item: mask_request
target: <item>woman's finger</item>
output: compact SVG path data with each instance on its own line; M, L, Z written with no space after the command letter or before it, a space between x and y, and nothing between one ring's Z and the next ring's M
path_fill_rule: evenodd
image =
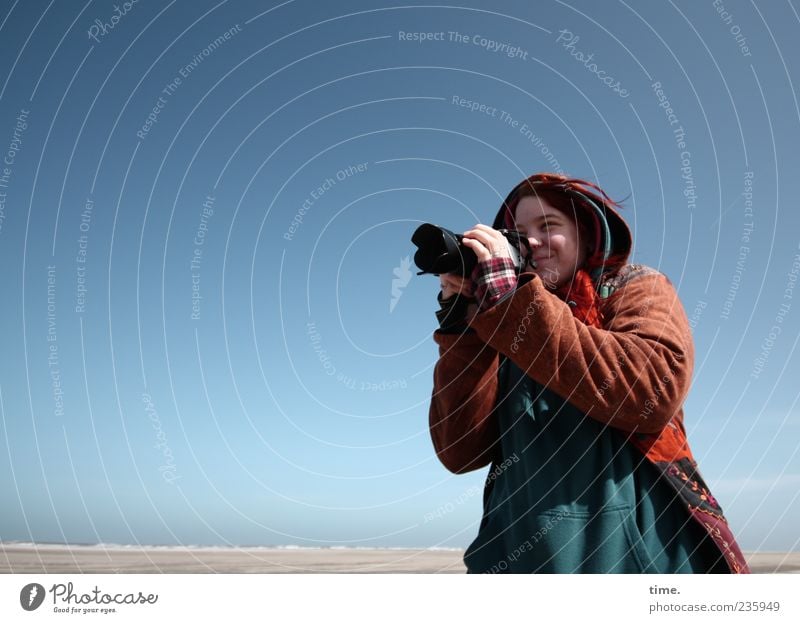
M464 287L466 280L459 277L452 276L448 274L444 282L452 288L458 289Z
M488 246L492 245L496 246L505 244L505 238L502 233L495 229L482 224L478 224L468 232L471 236L480 240Z
M464 245L475 253L479 261L482 261L491 257L492 255L491 251L479 240L475 238L467 237L468 232L466 232L462 240Z
M469 296L472 294L473 289L473 285L470 279L450 274L440 275L441 281L446 291L456 293L454 292L462 293Z
M464 243L475 252L480 262L494 257L503 256L510 256L508 244L505 238L499 231L484 225L479 224L474 228L464 233L463 238ZM476 242L480 247L475 246Z

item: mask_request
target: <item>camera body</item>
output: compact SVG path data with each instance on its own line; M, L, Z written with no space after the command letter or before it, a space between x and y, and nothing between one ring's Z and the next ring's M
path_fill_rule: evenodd
M414 256L414 262L421 271L416 274L452 274L468 278L477 264L477 257L474 252L463 244L463 236L442 227L429 223L424 223L417 228L412 236L411 240L418 248ZM518 274L530 260L531 250L527 239L514 230L499 229L508 242L512 260Z

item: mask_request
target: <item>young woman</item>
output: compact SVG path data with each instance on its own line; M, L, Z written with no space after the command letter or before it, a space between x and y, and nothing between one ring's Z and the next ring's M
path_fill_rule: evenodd
M553 174L535 174L510 191L491 227L480 224L464 233L464 245L474 251L479 261L470 278L441 275L440 326L433 334L439 347L430 410L430 430L437 456L452 473L463 473L490 465L484 489L484 511L478 533L463 557L469 572L624 573L749 573L748 566L717 503L701 476L686 439L682 406L690 386L695 351L686 315L670 279L653 268L626 263L632 246L631 232L606 194L593 184ZM529 263L517 273L500 227L520 231L530 244ZM459 318L449 311L466 309Z

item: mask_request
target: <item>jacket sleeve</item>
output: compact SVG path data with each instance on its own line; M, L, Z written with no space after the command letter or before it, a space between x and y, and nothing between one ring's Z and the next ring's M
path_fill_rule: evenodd
M693 368L694 348L686 314L674 288L668 278L660 272L652 270L634 277L604 300L604 328L588 326L573 316L567 304L548 291L539 277L531 273L532 278L494 306L476 316L470 325L486 343L509 358L531 377L583 411L588 416L621 430L634 433L657 433L663 430L673 416L680 411L690 386Z
M494 349L488 346L473 332L450 334L438 330L432 335L439 346L439 358L434 369L434 382L429 413L429 428L436 454L445 467L453 473L465 473L489 464L498 438L498 432L494 410L498 389L498 377L499 355Z

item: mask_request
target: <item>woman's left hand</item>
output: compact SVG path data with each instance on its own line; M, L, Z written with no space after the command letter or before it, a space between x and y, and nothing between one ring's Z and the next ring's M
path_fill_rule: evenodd
M477 224L473 229L469 230L463 234L463 243L475 253L479 262L490 259L500 257L505 257L512 258L508 242L504 235L497 230L484 224Z

